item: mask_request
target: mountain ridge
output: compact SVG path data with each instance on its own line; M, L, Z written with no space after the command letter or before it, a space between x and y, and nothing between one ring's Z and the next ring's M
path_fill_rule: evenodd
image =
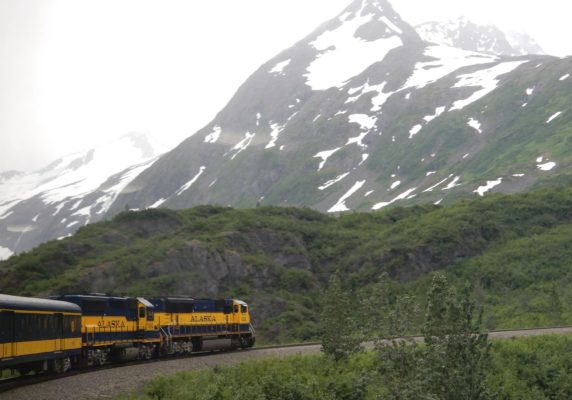
M0 259L5 258L13 253L27 250L48 239L61 238L69 235L85 224L105 218L105 214L119 191L142 170L150 166L164 149L162 145L155 143L144 133L129 133L112 142L103 144L96 148L69 155L56 160L40 170L29 173L16 173L2 174L3 179L0 183L0 229L3 233L0 237Z
M460 48L466 50L506 56L541 55L545 55L545 53L535 40L526 33L522 33L512 32L506 33L494 25L481 25L474 23L464 16L453 20L428 22L415 26L416 31L425 41L437 44Z
M248 78L209 124L157 159L149 160L147 145L128 139L129 145L141 158L104 173L90 190L69 192L90 176L79 176L39 196L35 190L27 199L9 197L5 175L0 176L0 246L10 252L26 251L46 240L66 236L88 222L109 218L127 209L165 208L182 209L201 204L219 204L245 208L260 205L298 205L336 213L352 210L374 210L399 204L444 203L500 191L511 193L569 179L572 158L564 149L572 133L570 75L572 59L533 55L507 57L428 43L383 0L357 0L293 45L263 64ZM67 162L69 178L94 156L87 152ZM35 227L40 209L49 217L41 228ZM44 173L59 166L53 164Z
M386 206L419 194L415 192L421 181L390 197L383 195L374 202L363 201L351 207L345 205L360 191L373 199L376 191L377 170L390 168L391 179L385 185L390 193L403 186L405 179L398 179L403 166L396 162L390 165L385 161L389 137L395 143L403 135L416 140L427 127L456 114L450 111L463 111L503 86L504 77L526 68L529 74L538 64L560 62L552 57L532 56L511 59L423 43L411 27L407 31L401 28L404 23L388 4L368 14L368 3L356 1L337 17L264 64L240 87L236 94L211 123L184 142L138 178L146 190L120 197L111 212L118 212L125 203L146 207L161 199L162 207L183 208L202 203L215 203L246 207L260 203L306 205L331 212ZM344 53L346 41L360 42L359 46L379 46L375 61L368 60L360 67L359 56L354 56L351 68L359 67L357 71L344 71L314 80L311 72L336 65L337 53ZM466 136L470 132L482 133L481 125L487 125L475 115L465 117L463 136L476 143L467 145L467 150L483 144ZM369 33L370 42L359 36L372 21L383 23ZM449 189L455 189L461 174L457 173L442 183ZM487 181L496 181L498 177L488 176L471 190L482 194ZM463 152L444 162L455 163L472 155L463 148ZM416 160L430 160L436 152L429 150ZM425 169L424 176L440 175L436 169ZM192 188L182 192L178 191L192 179ZM431 100L420 104L414 98L418 96ZM404 153L412 148L406 145L396 150ZM396 117L411 121L407 128ZM431 138L436 144L444 139L435 135ZM451 175L450 171L439 176L441 181ZM427 103L435 103L420 115L418 109L427 109ZM410 163L411 157L403 153L404 161ZM354 176L353 183L347 184L348 176ZM425 196L429 202L442 200ZM381 9L390 16L376 14ZM426 185L424 190L429 190L434 185ZM152 182L162 182L153 188ZM418 121L411 119L415 112Z

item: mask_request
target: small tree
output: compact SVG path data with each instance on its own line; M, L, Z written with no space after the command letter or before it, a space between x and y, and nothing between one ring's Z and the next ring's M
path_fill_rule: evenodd
M420 361L423 356L423 351L414 339L405 337L411 330L418 314L418 307L413 297L406 295L398 297L393 307L388 311L386 323L387 337L376 340L375 345L378 354L377 363L377 368L381 375L384 389L383 399L415 400L423 398L423 390L420 365Z
M471 297L471 292L468 286L464 289L463 295L459 298L450 287L444 274L439 273L434 276L428 295L426 321L423 334L426 346L426 354L424 358L424 383L427 393L433 394L435 398L446 400L455 400L459 399L476 400L490 399L491 397L486 385L486 373L490 358L490 345L488 341L488 335L480 330L481 324L482 310L478 309Z
M360 350L361 346L361 338L357 331L356 324L352 316L352 309L350 299L348 293L343 290L340 278L336 273L330 279L328 287L323 296L323 311L321 316L322 334L322 351L333 358L335 361L339 361Z
M367 287L360 292L360 298L359 311L357 314L358 319L357 323L365 338L370 339L380 338L388 336L388 321L390 310L390 301L391 291L389 278L387 273L383 273L377 282Z
M551 318L551 323L560 326L562 323L562 315L564 308L564 306L556 284L552 284L550 290L549 295L548 308L549 306L548 314Z

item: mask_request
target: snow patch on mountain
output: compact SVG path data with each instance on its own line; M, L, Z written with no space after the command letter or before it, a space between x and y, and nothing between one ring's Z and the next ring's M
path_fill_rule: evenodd
M342 174L335 178L329 181L328 181L318 188L318 189L322 191L335 184L338 182L339 182L350 174L349 172Z
M390 190L393 190L398 187L401 183L401 181L396 181L392 183L390 187Z
M166 200L167 202L167 198L161 198L151 205L146 208L157 208L161 206Z
M366 114L353 114L348 116L348 119L350 123L355 123L359 125L360 125L361 129L366 130L371 130L375 125L377 121L377 118L369 116Z
M201 166L198 173L189 181L182 186L181 187L175 194L179 196L184 192L191 188L191 187L199 178L204 172L206 168L205 166Z
M473 87L481 87L481 89L476 91L469 97L463 100L456 101L451 108L450 111L462 109L478 100L496 89L499 83L499 77L512 71L529 61L526 60L522 61L518 61L504 62L487 69L477 71L473 73L465 74L458 76L458 81L452 88Z
M207 143L216 143L218 140L222 132L222 130L220 126L215 126L213 129L213 131L205 136L204 142Z
M386 207L398 201L403 200L409 197L417 188L411 188L404 192L399 195L390 201L388 202L382 202L375 204L372 208L372 210L378 210Z
M409 139L411 139L418 133L422 130L423 126L419 124L417 125L414 126L414 127L410 129L409 134Z
M291 58L287 60L283 61L276 64L270 71L270 73L278 75L285 75L284 70L290 63L291 62Z
M562 113L560 110L559 112L558 112L554 114L550 117L549 118L546 122L546 124L550 124L553 120L559 117Z
M5 260L7 259L13 255L13 253L10 249L0 246L0 261Z
M450 47L442 46L428 46L424 52L425 57L433 59L430 61L423 61L416 64L414 72L409 78L402 89L415 87L422 88L430 84L463 67L494 62L498 59L497 57Z
M473 192L476 193L481 197L485 195L484 194L502 183L502 178L498 178L497 180L493 181L487 181L485 185L479 187Z
M570 74L567 74L559 78L559 81L563 81L569 78L570 76Z
M361 11L350 20L350 15L342 16L342 24L334 30L326 31L310 44L315 49L319 51L317 58L308 66L306 76L308 85L314 90L324 90L334 87L342 87L346 81L360 73L374 63L382 60L390 51L403 45L402 39L398 36L393 36L372 41L366 41L355 36L356 32L359 28L373 20L376 16L375 14L361 15Z
M442 189L443 191L448 190L450 190L456 187L461 186L458 182L460 180L460 176L456 176L446 187Z
M542 170L543 171L550 171L557 166L555 162L548 162L546 163L537 165L538 169Z
M468 125L469 126L474 129L480 134L482 134L481 123L477 120L473 118L470 118L467 123Z
M94 212L99 215L104 214L111 206L121 192L125 192L133 180L141 173L152 165L157 160L155 159L146 162L127 169L127 170L117 177L117 183L114 185L106 188L102 188L103 195L96 199L91 207L87 207L88 213L86 214L88 217ZM78 215L76 212L72 215Z
M356 137L349 138L346 144L346 146L353 144L355 144L363 149L367 149L367 145L363 144L363 139L368 135L369 131L365 131Z
M334 149L320 152L315 155L314 154L314 158L321 158L322 160L319 165L317 171L320 171L324 166L329 157L331 157L335 152L339 151L342 147L341 147Z
M453 176L452 173L450 176L438 182L432 186L424 190L423 193L426 193L431 192L443 184Z
M250 145L256 134L257 133L254 133L246 132L244 138L231 149L231 152L234 151L234 153L231 158L233 160L242 152L247 149L249 145Z
M286 125L282 125L275 123L270 126L272 130L270 134L271 138L270 142L265 146L265 149L269 149L275 147L280 133L285 129Z
M423 118L426 123L428 123L432 121L437 118L445 112L446 108L445 106L441 107L437 107L434 114L426 116Z
M358 181L353 185L351 189L346 192L338 201L337 203L328 210L329 213L351 211L345 204L346 200L352 196L356 192L361 189L366 182L365 180L361 181Z

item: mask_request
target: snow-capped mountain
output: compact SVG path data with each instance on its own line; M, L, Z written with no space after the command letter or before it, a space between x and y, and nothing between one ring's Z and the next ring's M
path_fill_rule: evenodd
M131 133L115 141L87 151L70 155L57 160L41 170L28 174L12 172L0 174L0 259L5 258L13 253L29 250L43 241L69 235L80 227L103 218L119 192L123 190L142 171L149 167L166 148L144 134Z
M141 135L128 135L117 143L60 160L33 174L12 173L0 175L0 258L32 248L41 242L69 235L82 226L125 210L161 207L186 208L202 203L250 207L261 204L308 206L332 213L353 210L376 210L396 204L436 203L489 193L523 191L535 186L572 181L568 167L572 161L567 145L572 142L572 59L533 55L508 57L489 42L480 52L430 42L399 17L386 0L355 0L337 17L325 23L303 39L262 65L242 86L212 122L158 159L159 150Z
M507 32L506 37L513 49L516 56L517 55L534 54L541 55L546 54L540 45L529 35L525 33L513 32Z
M339 212L352 209L376 210L390 205L448 201L463 196L476 196L491 191L520 191L565 170L569 157L555 138L570 122L571 87L568 73L572 70L572 60L530 55L510 58L425 42L410 25L404 22L386 0L356 0L336 18L322 25L308 36L264 64L245 82L223 110L203 129L182 143L134 180L137 190L121 193L109 212L118 212L128 205L136 208L159 207L184 208L209 202L248 208L257 204L304 205L331 212Z
M505 33L495 26L489 25L485 26L476 24L464 17L457 18L459 19L440 22L428 22L414 27L423 40L436 44L454 47L466 50L506 56L519 56L531 54L541 55L545 54L542 49L533 38L524 33Z

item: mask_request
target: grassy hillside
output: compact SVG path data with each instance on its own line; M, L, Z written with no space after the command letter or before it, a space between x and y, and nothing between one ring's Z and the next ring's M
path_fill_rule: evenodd
M485 322L489 328L520 327L572 323L572 314L567 308L572 296L572 243L572 186L510 196L494 195L442 207L430 205L391 209L373 213L348 213L337 218L306 209L267 207L237 210L225 207L203 206L181 211L155 210L122 213L112 220L87 226L70 238L45 244L32 251L0 263L0 292L25 295L43 295L74 292L99 292L132 295L184 294L194 296L238 296L251 303L259 334L266 341L310 340L317 337L320 295L333 271L340 270L347 289L361 291L386 271L393 280L395 290L425 293L429 275L436 270L446 270L455 283L473 282L477 296L485 303Z

